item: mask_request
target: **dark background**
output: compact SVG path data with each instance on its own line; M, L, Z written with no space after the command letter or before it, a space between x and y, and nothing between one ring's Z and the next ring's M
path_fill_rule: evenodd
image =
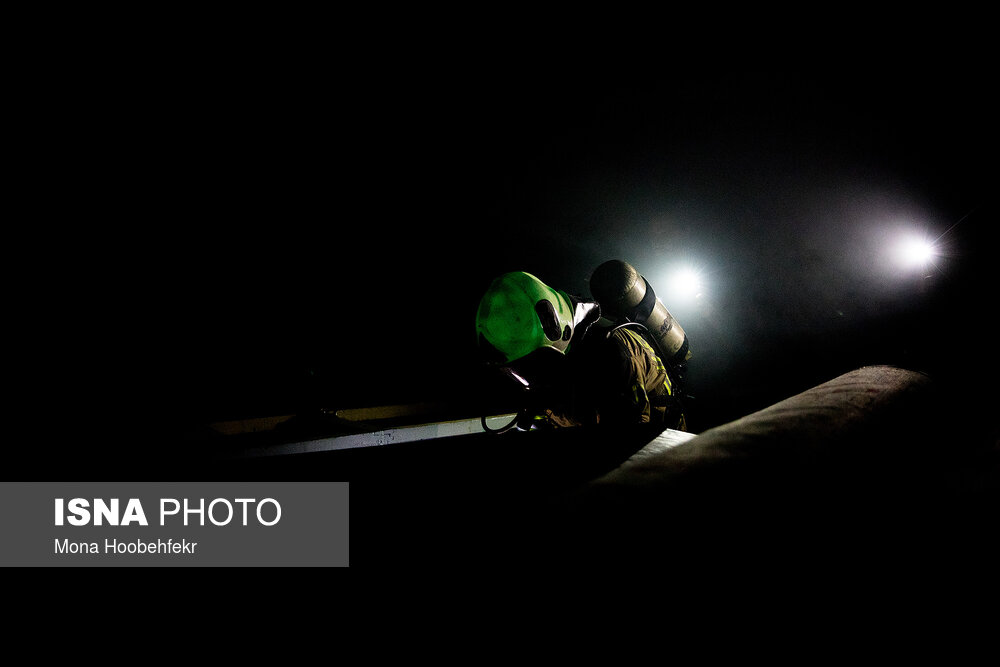
M165 212L161 283L152 285L160 301L158 341L163 372L179 414L279 413L313 403L336 407L467 396L473 379L475 307L491 278L506 270L526 270L571 293L589 296L588 275L604 259L621 258L635 264L666 297L669 268L694 263L705 273L704 296L696 303L667 304L688 332L694 352L690 377L703 428L867 363L897 363L923 369L992 362L988 320L993 233L984 181L992 110L972 71L882 71L746 72L663 74L629 86L608 78L561 81L495 75L470 83L403 70L335 87L318 109L292 90L274 116L252 111L255 100L244 87L210 95L207 113L178 126L180 145L201 158L178 178ZM939 238L943 256L923 273L898 269L886 251L909 230Z
M381 6L374 20L340 12L316 16L220 9L217 14L98 15L88 6L85 22L65 8L31 26L14 26L26 39L9 60L8 125L12 159L8 292L12 299L8 422L16 432L5 442L8 479L329 479L351 481L355 565L386 564L382 575L425 548L424 560L447 565L465 556L427 546L461 544L478 508L460 490L521 479L578 463L571 455L542 466L533 441L487 443L470 457L455 443L372 451L354 470L339 458L232 469L175 456L213 421L415 401L441 401L473 415L491 407L475 362L474 316L482 292L501 271L527 270L553 286L588 297L590 272L610 257L632 262L666 298L671 271L689 263L703 269L705 286L700 300L666 303L691 338L689 423L700 433L866 364L896 364L933 374L948 399L924 418L960 439L996 445L995 253L998 246L993 186L996 148L992 22L977 16L892 16L883 24L843 7L815 16L701 17L631 15L584 29L567 15L546 26L537 16L401 15ZM913 229L939 240L941 256L924 272L899 271L888 258L897 238ZM973 460L942 476L943 495L960 483L996 485L995 454L992 477ZM992 535L992 512L971 489L974 533ZM426 509L452 509L460 521L436 520Z
M606 258L632 262L663 295L672 269L694 263L705 275L703 295L694 302L667 304L691 338L691 426L697 431L721 424L864 364L889 363L930 372L969 398L967 415L930 415L962 427L990 412L997 355L993 338L995 223L990 185L996 110L987 82L989 70L974 44L946 55L906 53L751 65L737 48L710 59L678 59L673 52L612 59L601 49L522 53L415 39L361 50L286 34L279 42L237 31L210 33L89 44L84 58L58 57L25 100L38 129L28 172L43 185L35 213L45 238L31 275L32 344L25 386L36 429L90 434L95 442L171 442L195 426L218 420L426 400L452 402L475 412L482 389L475 362L474 310L491 279L503 271L524 270L565 291L589 297L588 276ZM941 255L926 272L900 272L886 255L899 234L911 229L939 239Z

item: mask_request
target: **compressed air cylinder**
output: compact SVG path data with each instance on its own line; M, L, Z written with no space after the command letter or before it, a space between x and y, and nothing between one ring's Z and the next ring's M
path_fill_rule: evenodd
M596 268L590 279L590 287L593 297L600 304L603 315L617 323L634 322L645 326L658 344L667 361L678 363L686 361L691 355L686 333L655 294L647 280L630 264L619 260L609 260Z

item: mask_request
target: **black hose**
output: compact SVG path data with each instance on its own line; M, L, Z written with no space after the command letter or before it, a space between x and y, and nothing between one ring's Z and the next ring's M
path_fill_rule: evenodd
M498 429L492 429L487 426L487 416L484 414L481 418L481 423L484 431L491 434L498 435L505 433L517 427L518 424L522 417L522 413L520 411L513 419L512 421Z

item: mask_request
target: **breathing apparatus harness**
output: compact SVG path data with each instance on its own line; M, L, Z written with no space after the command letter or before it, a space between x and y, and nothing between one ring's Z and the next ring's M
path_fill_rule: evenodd
M660 337L656 336L647 326L648 320L656 305L656 294L646 278L640 276L645 283L645 293L640 302L632 309L621 316L622 322L609 331L608 335L621 328L628 327L638 330L654 347L665 363L675 370L682 371L690 350L689 343L685 335L682 345L673 355L669 355L660 342ZM673 326L672 320L668 320L664 324L662 329L658 332L661 336Z
M646 325L657 304L655 292L645 277L639 276L646 287L642 299L631 309L620 315L621 322L611 328L606 334L607 339L616 331L627 328L634 330L652 347L666 366L668 375L676 390L671 393L670 401L674 410L680 414L684 414L684 402L691 396L682 396L679 391L686 371L686 361L689 357L690 349L689 342L685 334L682 344L673 355L668 354L661 342L662 335L667 333L673 325L672 319L665 319L658 336Z

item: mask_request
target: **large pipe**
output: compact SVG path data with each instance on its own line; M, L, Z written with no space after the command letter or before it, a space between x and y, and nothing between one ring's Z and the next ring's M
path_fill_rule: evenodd
M607 556L642 553L690 558L696 549L702 557L729 559L734 563L764 549L835 548L839 542L857 549L859 541L871 540L873 544L905 533L917 537L932 515L951 522L942 474L962 454L950 432L939 386L924 374L885 365L857 369L750 415L706 431L672 448L645 448L614 469L558 502L560 521L568 527L561 537L575 550Z

